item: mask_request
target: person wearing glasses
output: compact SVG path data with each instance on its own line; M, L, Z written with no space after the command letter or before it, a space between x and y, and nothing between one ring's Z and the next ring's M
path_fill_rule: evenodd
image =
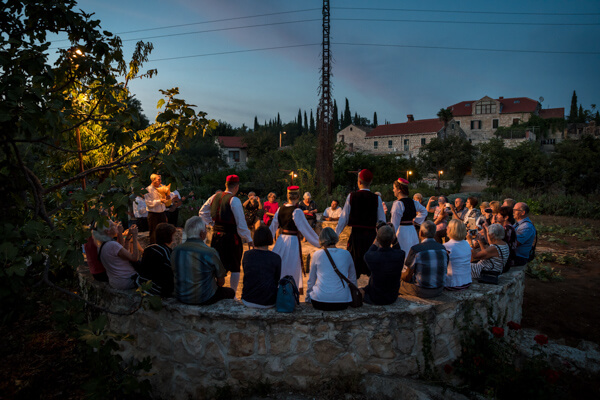
M527 204L522 202L520 202L515 204L513 211L513 215L516 221L514 225L517 237L517 245L514 266L524 266L529 260L530 256L537 234L535 227L529 217L530 210Z

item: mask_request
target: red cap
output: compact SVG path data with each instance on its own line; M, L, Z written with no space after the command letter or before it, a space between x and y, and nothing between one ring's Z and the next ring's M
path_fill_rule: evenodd
M228 177L227 175L226 182L229 183L239 183L239 177L236 175L229 175Z
M373 176L372 172L366 169L364 169L359 172L358 177L361 181L368 183L372 182L373 178Z
M402 184L408 185L409 183L409 181L403 178L398 178L398 181Z
M287 189L288 192L299 192L299 186L288 186Z

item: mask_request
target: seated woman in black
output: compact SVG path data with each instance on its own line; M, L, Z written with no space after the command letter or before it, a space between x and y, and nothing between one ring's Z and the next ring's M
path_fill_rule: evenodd
M154 295L159 295L163 297L168 297L172 295L174 288L174 276L170 258L172 251L170 247L173 240L173 236L176 231L175 226L167 223L159 223L155 229L155 233L156 243L152 244L145 248L138 272L137 284L140 286L151 279L152 285L148 293Z
M269 250L267 247L273 244L273 238L269 229L265 226L261 226L254 232L254 243L255 249L246 251L242 261L242 265L244 274L243 278L242 301L246 306L254 308L271 308L275 306L277 295L278 284L281 273L281 257L277 254Z

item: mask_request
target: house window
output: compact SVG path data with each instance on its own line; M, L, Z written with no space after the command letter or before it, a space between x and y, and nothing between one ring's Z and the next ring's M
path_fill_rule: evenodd
M375 150L378 149L378 141L376 141L372 142L374 143L374 148Z
M403 144L404 142L404 151L409 151L409 139L404 139Z
M393 142L392 140L388 140L388 148L391 149L392 147Z
M476 114L489 114L496 113L496 103L493 101L483 101L481 102L476 104Z
M240 151L229 151L229 157L230 161L238 163L239 161L240 163Z
M354 128L350 127L350 131L354 130L352 129Z
M345 135L340 135L340 142L344 143L344 138L345 140L344 136Z
M454 121L451 125L451 130L455 131L453 130L455 130L455 126Z
M426 138L421 138L421 144L422 146L426 145Z
M471 123L471 130L480 129L481 129L481 120L472 120Z
M493 119L492 122L492 127L493 129L497 129L498 128L499 120L497 119Z
M456 121L457 126L461 127L460 126L460 121Z
M512 124L514 125L518 125L520 121L520 119L518 118L513 118L513 120Z

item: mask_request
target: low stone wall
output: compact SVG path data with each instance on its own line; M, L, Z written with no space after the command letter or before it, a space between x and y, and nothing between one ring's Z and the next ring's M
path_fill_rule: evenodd
M202 398L208 389L228 384L238 388L241 383L267 379L272 383L284 383L298 389L336 374L371 373L389 377L409 377L418 375L427 365L439 368L457 358L460 352L460 327L467 322L487 326L489 316L500 324L512 320L520 323L524 288L524 271L520 268L503 275L498 286L474 283L468 291L448 292L435 299L425 300L412 297L401 297L391 306L369 306L337 312L318 312L304 303L292 314L278 313L274 310L249 309L238 300L228 300L206 307L184 305L173 299L166 299L160 312L143 309L129 317L109 316L109 330L135 335L136 341L122 344L121 353L125 359L151 356L153 365L151 380L158 395L167 398ZM103 283L95 282L85 267L79 270L82 293L88 299L116 311L127 311L137 303L135 292L115 290Z

